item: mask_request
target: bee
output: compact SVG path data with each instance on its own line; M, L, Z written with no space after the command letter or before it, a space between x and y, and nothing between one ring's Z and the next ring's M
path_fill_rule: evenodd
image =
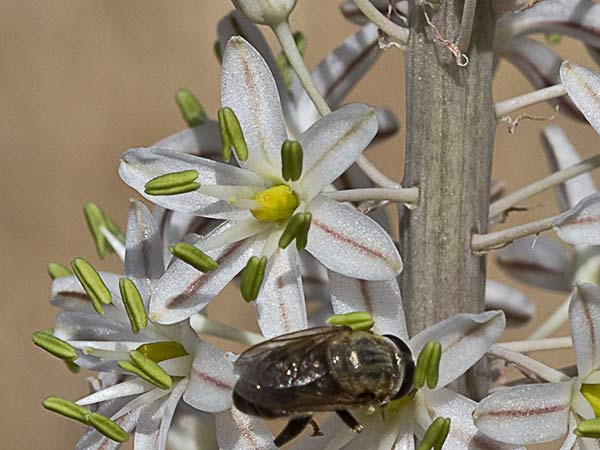
M345 424L357 432L362 431L362 426L347 409L368 406L383 406L390 401L406 395L412 386L415 365L411 351L404 341L393 335L379 335L366 331L355 331L345 326L325 326L286 334L263 342L250 348L240 355L234 366L234 371L240 376L233 389L233 401L237 409L247 414L267 418L292 417L274 441L275 445L282 446L300 434L310 423L313 427L313 435L321 434L313 419L313 413L333 410Z

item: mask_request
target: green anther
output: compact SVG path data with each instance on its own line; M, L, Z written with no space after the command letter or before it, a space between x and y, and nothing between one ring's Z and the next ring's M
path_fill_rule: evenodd
M100 433L109 438L117 442L125 442L128 440L129 436L127 432L115 422L107 417L97 413L91 413L88 418L88 424L96 429Z
M450 426L450 419L439 417L434 420L425 433L419 445L416 450L440 450L442 447L447 437Z
M546 42L550 45L558 45L562 40L562 36L561 34L553 33L547 33L546 32L545 37Z
M207 121L207 116L206 112L199 101L193 94L192 92L185 88L181 88L176 91L175 100L186 123L190 127L198 126L203 124Z
M596 416L596 417L600 417L600 384L583 384L580 390L582 394L590 404L592 407Z
M430 354L428 367L427 378L427 385L429 389L433 389L437 386L439 379L439 367L442 353L441 344L439 341L432 341L425 345L430 346L429 353Z
M102 210L93 202L86 202L83 209L85 218L89 229L93 237L98 255L100 258L104 258L106 251L109 246L105 237L101 231L101 227L105 225L105 216Z
M172 379L158 364L137 350L130 351L130 356L133 362L133 365L139 369L141 373L145 374L147 378L141 377L157 386L163 389L169 389L172 385ZM121 365L123 361L118 364ZM125 367L121 366L127 370ZM138 373L139 376L142 376Z
M102 304L110 304L112 300L112 296L109 290L106 286L98 273L87 261L82 258L76 258L72 263L72 268L75 274L85 291L91 299L94 308L99 314L103 314Z
M283 51L277 56L276 63L280 71L286 85L290 87L292 82L292 78L293 70L289 61L287 57ZM294 39L297 47L302 57L305 53L307 45L307 40L302 32L295 32L294 35Z
M164 341L162 342L155 342L141 345L136 350L156 363L163 361L188 355L188 354L184 347L179 343L172 341Z
M579 436L589 438L600 439L600 419L593 419L591 420L587 420L580 422L574 431L575 434Z
M441 344L437 341L430 341L423 348L418 357L413 380L413 384L416 389L421 389L427 382L427 386L431 389L436 388L439 378L439 365L441 357Z
M312 215L309 211L304 213L304 221L302 227L300 231L296 237L296 245L297 249L301 251L306 247L311 223L312 221Z
M371 329L374 324L373 318L371 314L367 312L350 312L352 313L341 314L337 314L332 316L327 319L327 323L331 325L338 326L346 326L350 327L353 331L367 331Z
M199 175L196 170L187 170L185 171L169 173L154 178L145 184L144 192L149 195L172 195L185 193L195 191L200 187L200 183L195 182Z
M90 414L91 414L89 410L65 399L57 397L49 397L44 400L43 403L44 408L51 411L59 414L65 417L70 418L87 425Z
M303 151L300 142L292 140L285 140L281 148L282 170L282 176L285 181L297 181L300 177L302 173L303 163Z
M131 326L132 332L136 334L147 326L147 315L143 301L138 289L130 279L124 278L119 279L119 288L121 295Z
M78 356L76 349L66 342L46 332L41 331L33 333L32 338L33 343L54 356L67 361L74 361Z
M240 288L242 296L248 303L256 300L264 278L264 275L267 262L267 257L263 256L260 258L253 256L249 260L245 268L242 273Z
M248 150L241 127L236 115L230 107L224 107L219 110L218 115L219 127L223 146L222 149L222 154L225 161L228 162L231 156L231 147L233 147L239 160L244 161L248 159Z
M281 236L278 244L280 248L285 249L296 238L303 228L306 220L305 213L297 213L289 220L284 231Z
M218 267L218 263L199 249L187 243L180 242L170 247L169 249L172 254L178 258L202 272L215 271Z
M47 267L48 273L52 280L63 277L67 277L72 275L72 272L65 266L61 264L50 262Z

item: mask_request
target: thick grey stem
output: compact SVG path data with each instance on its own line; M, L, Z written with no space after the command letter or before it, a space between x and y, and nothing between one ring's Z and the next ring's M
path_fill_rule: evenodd
M444 44L434 41L436 34L426 23L422 8L412 4L410 37L406 59L407 141L404 186L420 188L420 202L416 208L404 216L401 224L402 236L402 256L407 263L401 277L402 291L411 334L457 313L483 311L484 304L485 258L471 253L470 242L472 233L484 233L487 229L493 143L496 124L492 100L492 51L494 24L490 0L480 0L477 5L471 43L468 52L470 61L467 67L457 66L454 56ZM463 0L444 0L435 11L427 7L429 16L442 37L451 43L456 41L460 28ZM481 385L470 393L477 397Z

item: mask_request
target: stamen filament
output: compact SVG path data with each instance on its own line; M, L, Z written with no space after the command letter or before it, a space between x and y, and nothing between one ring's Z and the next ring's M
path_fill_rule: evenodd
M199 334L217 337L234 342L237 342L248 345L254 345L266 340L263 336L259 334L244 330L240 330L234 327L211 320L201 314L196 314L190 318L190 326Z

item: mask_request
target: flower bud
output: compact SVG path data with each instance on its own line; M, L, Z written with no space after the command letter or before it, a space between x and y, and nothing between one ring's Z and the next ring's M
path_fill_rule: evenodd
M235 6L242 14L255 23L264 25L275 26L285 21L295 6L297 0L232 0Z

